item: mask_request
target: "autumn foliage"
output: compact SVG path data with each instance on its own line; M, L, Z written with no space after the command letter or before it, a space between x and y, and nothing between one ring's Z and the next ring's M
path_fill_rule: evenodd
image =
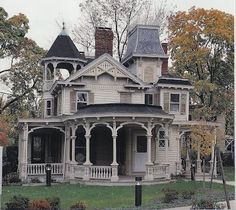
M0 146L4 146L8 144L8 134L10 130L9 124L8 123L4 117L0 115Z
M193 128L191 134L191 145L193 150L198 151L199 148L200 152L201 157L205 157L211 154L214 140L214 133L212 129L207 126L198 125Z

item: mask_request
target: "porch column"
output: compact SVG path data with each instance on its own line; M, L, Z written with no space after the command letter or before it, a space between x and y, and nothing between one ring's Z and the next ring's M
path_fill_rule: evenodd
M27 158L28 154L27 156L28 150L28 125L26 122L23 127L23 154L21 168L22 173L22 177L25 181L27 178L27 165L28 161Z
M168 163L168 141L169 137L168 132L168 124L165 124L165 161L167 165Z
M72 158L72 162L76 162L75 159L75 142L76 136L71 136L72 146L72 152L71 150L72 156L71 155Z
M201 165L200 152L200 145L199 142L197 146L198 146L197 153L197 172L198 174L202 173Z
M90 161L90 141L91 135L85 135L86 141L86 160L84 164L83 164L85 167L83 180L87 180L86 181L90 179L90 167L92 164Z
M53 63L53 79L55 82L56 78L56 69L57 63Z
M117 135L113 135L112 138L113 136L113 161L111 165L112 169L112 172L111 181L118 181L119 177L118 179L118 170L117 155Z
M152 132L152 128L153 128L150 121L149 123L148 121L147 133L146 138L147 136L147 157L146 168L146 172L145 179L147 180L151 180L155 179L153 177L153 165L154 165L151 160L151 146Z

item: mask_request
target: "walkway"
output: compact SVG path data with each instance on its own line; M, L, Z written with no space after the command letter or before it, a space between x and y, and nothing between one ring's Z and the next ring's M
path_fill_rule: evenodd
M185 207L182 207L170 208L164 210L190 210L191 206L183 206ZM231 210L232 209L236 209L236 201L235 200L231 200L230 203ZM226 202L221 202L219 203L224 203L225 205L226 206ZM228 209L226 207L224 209Z

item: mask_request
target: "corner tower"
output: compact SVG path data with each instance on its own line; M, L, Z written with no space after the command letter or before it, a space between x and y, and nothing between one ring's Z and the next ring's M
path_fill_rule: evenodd
M158 79L162 75L167 73L166 67L166 63L168 58L167 52L163 48L160 42L159 35L159 26L149 25L136 25L134 29L129 32L128 37L128 41L127 50L122 62L132 73L141 79L145 82L150 83L155 83ZM165 62L165 65L162 63Z

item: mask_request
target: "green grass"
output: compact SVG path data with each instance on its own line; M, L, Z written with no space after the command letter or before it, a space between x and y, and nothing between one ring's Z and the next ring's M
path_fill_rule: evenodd
M224 166L224 172L226 181L235 181L235 167L231 166L226 166L228 167Z
M55 196L59 197L61 201L61 205L63 209L68 209L70 205L78 199L84 201L87 205L89 209L101 209L114 207L117 208L130 207L134 207L134 186L128 186L124 187L118 186L114 187L110 186L87 186L76 184L77 185L63 184L58 184L50 187L42 186L7 186L3 187L2 204L2 208L4 205L14 195L20 195L28 197L30 200L38 198L43 198ZM143 186L143 205L147 206L162 198L163 194L162 189L165 188L169 188L178 190L180 192L186 190L192 190L197 191L202 188L202 183L198 182L188 181L190 182L182 181L177 181L177 182L165 184L161 184L149 186ZM213 190L216 192L223 192L223 187L221 184L217 184L213 183ZM234 192L234 187L227 186L230 192ZM209 182L205 184L208 186Z

